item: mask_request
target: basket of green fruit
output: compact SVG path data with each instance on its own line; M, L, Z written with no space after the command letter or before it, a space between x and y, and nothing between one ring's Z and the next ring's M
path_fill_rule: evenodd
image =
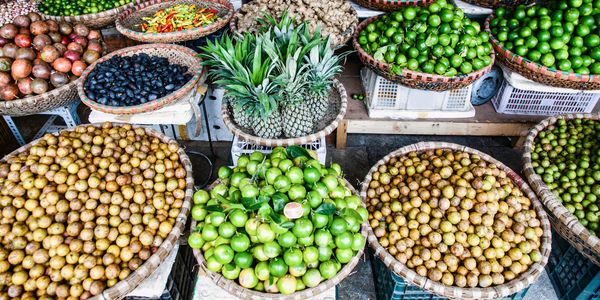
M533 189L537 192L548 211L553 228L573 246L596 264L600 266L600 240L597 235L600 234L597 199L600 195L600 142L600 116L596 114L564 114L550 117L542 121L531 130L526 139L523 157L524 172Z
M600 15L597 11L600 7L597 2L583 4L580 0L550 2L528 7L520 5L513 10L500 8L487 18L485 25L485 31L489 34L499 61L505 66L531 80L550 86L580 90L595 90L600 89L600 37L597 33L598 27L596 20Z
M286 148L276 147L269 156L259 152L240 156L236 168L223 167L218 171L219 177L206 191L201 190L195 193L192 214L191 232L188 241L199 264L216 284L235 296L245 299L306 299L330 289L347 277L358 262L363 253L367 227L365 222L368 213L351 185L342 177L339 164L331 164L328 168L321 164L304 149L297 145Z
M416 6L427 5L435 0L352 0L361 6L374 10L383 11L396 11L406 6Z
M37 8L44 19L51 19L59 22L62 21L72 23L80 23L93 28L100 28L112 25L120 14L128 8L132 7L137 4L145 0L113 0L109 1L91 0L42 0Z
M353 36L353 44L362 62L377 74L391 81L411 88L438 91L459 89L471 84L490 70L494 62L494 52L486 34L480 31L479 24L466 18L461 10L443 0L439 0L426 6L420 7L407 6L387 15L372 17L362 22Z
M547 214L535 194L515 172L487 154L471 148L455 144L442 142L422 142L400 148L385 156L371 168L362 184L360 195L369 212L368 242L377 257L396 274L427 292L453 299L484 299L503 298L518 292L535 282L543 271L551 251L551 229Z

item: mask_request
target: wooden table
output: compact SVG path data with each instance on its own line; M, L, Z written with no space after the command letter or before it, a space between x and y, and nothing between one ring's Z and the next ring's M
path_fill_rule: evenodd
M501 136L518 137L513 140L514 147L521 147L530 128L546 117L537 116L498 114L495 110L491 102L475 107L476 113L473 118L451 119L421 119L411 120L389 119L379 119L369 118L364 102L352 99L351 94L362 93L360 79L356 71L357 67L352 62L346 64L346 69L339 78L346 88L349 97L348 110L345 117L337 128L336 139L336 148L342 149L346 147L347 133L374 134L396 134L419 135L458 135L481 136Z

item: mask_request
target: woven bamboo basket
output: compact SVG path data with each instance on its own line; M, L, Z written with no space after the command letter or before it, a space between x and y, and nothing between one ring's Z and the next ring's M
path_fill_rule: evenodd
M82 102L91 108L100 111L113 114L131 114L152 111L183 98L189 98L195 95L195 87L200 77L202 69L201 65L201 61L196 52L186 47L173 44L144 44L136 46L130 47L118 50L102 57L86 68L77 85L77 91ZM113 106L100 104L87 97L83 88L87 78L90 73L98 64L108 60L114 56L131 56L142 53L145 53L151 56L167 57L170 64L177 64L188 67L187 73L194 75L186 84L176 91L163 97L139 105L131 106Z
M470 3L477 6L494 9L496 8L503 7L507 8L519 6L517 5L528 5L534 3L535 3L535 1L525 0L526 1L516 0L472 0L468 2Z
M507 49L492 35L489 23L494 17L493 13L485 20L485 31L489 34L492 45L497 53L498 61L511 70L533 81L550 86L563 88L567 88L579 90L600 90L600 74L582 74L567 72L546 67L538 63L516 54Z
M420 6L430 4L436 0L352 0L359 5L373 10L384 11L395 11L407 6Z
M289 295L265 293L252 290L242 287L237 282L225 278L220 273L216 273L208 269L206 265L206 261L200 249L193 249L193 253L200 266L216 285L233 295L242 299L262 300L265 299L292 300L308 299L324 292L334 287L344 279L349 276L354 268L358 263L364 252L364 246L348 263L344 265L338 273L333 277L321 283L315 287L302 290ZM361 224L361 234L367 237L367 228L369 228L366 221ZM346 185L352 192L355 196L357 192L354 188L345 178ZM218 179L206 190L210 191L215 186L222 181ZM197 222L192 219L190 229L196 228Z
M551 229L549 219L536 195L522 179L512 170L489 155L475 149L456 144L443 142L421 142L397 149L381 159L370 169L361 186L360 195L364 203L367 198L367 191L374 172L382 165L387 163L391 158L401 156L414 151L419 152L435 149L451 149L479 155L483 160L496 164L498 168L505 171L508 177L532 200L534 208L541 222L541 226L544 232L541 241L541 248L542 260L531 265L527 271L516 278L503 284L486 288L462 288L454 286L448 286L419 275L414 271L398 261L381 246L371 227L368 225L368 236L367 241L373 249L376 256L397 275L403 278L410 284L417 286L425 291L444 297L455 299L489 299L505 297L520 291L535 282L543 271L551 252Z
M156 42L163 43L178 42L197 39L212 34L227 24L233 15L233 6L228 0L151 0L140 4L124 11L117 19L115 23L117 30L122 34L131 39L143 42L150 43ZM145 22L140 18L152 16L155 12L178 4L196 5L198 7L210 8L216 11L220 18L215 22L211 24L189 30L167 33L146 33L141 31L141 25Z
M338 49L344 46L352 37L358 25L358 15L354 8L351 8L351 12L353 16L353 21L351 25L344 32L338 36L329 36L330 40L331 48ZM238 23L240 15L240 11L238 9L233 15L229 24L231 31L237 35L241 35L241 34L246 31L239 28ZM245 3L244 6L256 6L255 2Z
M600 266L600 239L581 224L563 205L554 192L552 192L535 171L532 166L531 153L533 149L534 141L539 132L556 123L559 119L563 119L567 120L585 118L600 121L600 115L596 114L563 114L550 117L543 120L534 127L530 131L526 138L522 160L523 164L524 172L529 182L540 198L545 207L549 212L549 217L553 228L574 247L596 264Z
M232 133L253 144L273 147L280 146L301 145L315 141L325 137L334 131L347 112L347 96L346 91L342 84L335 78L333 82L333 87L330 91L329 96L329 106L325 116L321 121L316 123L313 128L314 133L301 137L291 138L269 139L255 136L250 128L244 128L235 123L233 116L233 108L229 105L225 103L221 106L221 113L224 123Z
M96 13L72 16L59 16L47 15L40 12L42 19L49 19L54 20L58 22L62 21L72 23L81 23L89 27L94 28L99 28L108 27L109 25L113 25L116 19L120 13L131 7L135 5L143 2L145 0L133 0L133 1L124 5L104 11Z
M377 20L382 16L376 16L367 19L360 23L357 30L354 34L353 41L353 45L357 52L362 63L378 75L383 77L395 83L401 84L410 88L435 91L444 91L463 88L471 84L490 71L494 63L494 53L491 54L491 63L487 66L479 70L466 74L459 75L452 77L414 71L403 67L401 76L392 71L392 65L385 62L378 61L366 52L358 42L360 31L364 29L369 24Z
M80 79L77 79L65 85L47 92L43 94L19 99L8 101L0 101L0 114L15 117L34 114L46 111L69 104L77 98L77 91L76 86Z
M184 201L178 216L171 231L158 248L157 251L136 270L129 275L126 279L118 282L113 286L106 289L99 295L89 298L91 300L104 300L121 299L136 288L140 283L150 276L169 255L184 229L187 217L191 208L191 201L194 185L192 170L192 164L182 147L177 152L180 158L180 160L186 171L186 189ZM176 141L167 136L154 130L136 125L132 125L133 128L143 127L147 134L158 138L165 143L175 142ZM6 155L1 161L5 161L9 156L13 156L28 150L41 139L38 139L27 144ZM103 124L85 124L79 126L90 126L101 127ZM74 131L76 127L64 129L64 131ZM52 133L57 136L61 133L60 132ZM116 122L112 125L119 125Z

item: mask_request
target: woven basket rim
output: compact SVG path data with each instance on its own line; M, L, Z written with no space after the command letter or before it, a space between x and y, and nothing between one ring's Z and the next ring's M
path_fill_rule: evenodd
M340 38L340 43L331 46L335 50L336 50L342 47L351 39L353 35L357 30L359 22L358 14L354 8L355 7L350 7L350 13L354 16L352 24L343 32L338 36L336 36ZM242 33L237 26L238 21L239 17L236 9L236 12L234 12L229 24L230 29L232 33L238 36L242 36ZM253 1L243 4L243 6L252 6L257 4L254 0ZM330 41L332 38L330 35Z
M489 72L494 64L495 60L495 54L493 50L490 56L491 58L491 63L485 67L475 71L466 74L462 74L451 77L436 74L414 71L407 68L402 68L402 75L395 75L425 82L452 82L471 81L480 77ZM377 15L363 20L359 25L353 36L352 42L355 49L358 53L360 58L362 56L368 58L373 61L376 61L372 56L366 52L358 42L359 35L361 30L371 23L382 17L382 15ZM377 61L383 68L362 59L360 60L369 67L377 69L384 73L388 73L391 72L391 66L388 62Z
M199 3L207 2L222 5L228 8L227 13L212 24L205 25L193 29L167 33L154 33L138 32L126 27L122 24L123 20L136 11L149 10L153 10L153 6L167 2L172 2L177 0L152 0L140 3L132 7L127 9L116 19L115 24L116 29L122 34L128 37L139 41L146 42L160 41L166 39L173 42L194 39L199 35L204 36L208 35L217 31L226 25L231 19L233 15L234 9L233 5L227 0L192 0Z
M340 106L339 111L335 119L326 127L316 132L306 136L293 138L277 139L271 139L259 137L245 132L243 129L236 124L229 112L228 106L225 102L221 107L221 113L225 126L234 134L251 143L266 146L285 146L306 144L320 139L325 137L334 131L345 116L347 109L347 96L346 91L342 83L338 79L333 79L332 87L340 94Z
M398 261L381 246L371 227L368 225L368 242L382 262L397 275L403 278L409 283L417 286L423 290L443 297L469 299L489 299L505 297L513 294L532 284L542 273L550 255L551 249L551 228L549 219L536 195L529 187L512 169L485 153L469 147L457 144L444 142L419 142L395 150L379 160L369 171L361 185L360 196L364 204L367 197L367 193L373 172L377 171L379 166L386 163L392 158L414 151L419 152L432 149L452 149L479 155L485 161L496 164L498 168L504 170L512 181L516 185L532 200L533 206L540 220L544 234L541 239L541 248L542 260L531 265L527 271L516 278L503 284L486 288L462 288L454 286L447 286L439 282L435 282L425 277L421 276Z
M348 276L350 276L352 271L356 266L364 253L364 247L362 247L352 259L346 264L342 268L335 276L327 280L323 281L318 285L312 288L309 288L287 295L279 293L275 294L260 292L244 288L234 281L224 278L221 274L213 272L206 267L206 262L200 249L192 249L197 262L215 284L231 294L246 299L306 299L317 295L324 292L340 283ZM367 234L368 222L364 221L361 225L360 233L366 237ZM356 189L344 178L347 187L352 191L353 195L357 195ZM211 190L216 185L223 181L220 179L216 179L207 190ZM191 221L190 230L196 227L197 223L192 217Z
M364 7L378 10L384 8L387 10L393 10L398 9L402 7L409 6L414 6L425 5L433 2L436 0L352 0L359 5Z
M179 147L178 152L180 162L186 170L186 184L185 197L180 211L170 232L159 247L157 251L148 258L139 268L134 271L124 280L118 281L114 286L104 289L102 293L88 299L95 300L114 299L123 297L130 292L134 290L137 286L157 269L161 262L165 260L172 251L184 229L188 214L190 209L194 186L194 182L191 161L182 147ZM150 128L138 125L130 125L134 128L143 128L148 135L158 138L165 143L177 143L175 140L162 133ZM20 147L3 157L0 161L4 161L11 156L17 155L29 149L42 139L42 137ZM102 127L103 123L93 123L89 124L83 124L65 129L51 134L58 137L62 131L74 131L77 127L84 126ZM146 277L140 277L141 272L146 270L148 268L148 276ZM124 123L111 122L112 126L122 126Z
M14 115L22 115L17 112L22 111L22 107L38 106L42 103L47 103L56 102L57 105L54 108L61 106L61 102L55 101L54 97L59 97L63 95L67 90L75 89L81 79L81 75L80 77L64 85L54 89L42 94L30 97L22 98L8 101L0 100L0 110L3 115L13 115L10 113L4 113L4 111L9 110L13 110L17 113ZM17 107L6 107L9 103ZM39 112L50 110L42 108ZM75 100L76 99L72 99L69 103ZM69 104L67 103L62 105Z
M562 114L549 117L541 121L531 129L525 140L522 160L524 172L529 182L533 188L538 194L543 204L547 209L551 215L555 217L557 221L565 225L565 227L570 229L571 235L578 237L591 249L595 250L595 255L600 256L600 238L593 234L576 219L574 215L569 212L558 198L535 172L532 165L531 153L535 139L539 132L554 124L560 119L568 120L577 119L591 119L600 122L600 114L595 114L570 113L568 114Z
M554 79L575 82L600 82L600 74L581 74L573 72L567 72L552 68L546 67L537 62L532 61L505 48L493 35L490 28L490 21L495 17L493 13L487 17L484 24L484 30L488 33L489 37L495 51L504 58L510 61L518 63L521 67L526 68L543 76L550 77Z
M163 106L173 102L190 92L199 80L203 68L201 64L201 59L197 56L197 52L187 47L174 44L153 43L151 44L145 44L124 48L110 53L102 57L86 68L81 76L77 86L78 94L82 102L91 108L103 112L113 114L130 114L151 111L155 110ZM194 59L198 69L190 71L194 74L190 80L183 86L177 90L160 98L150 101L140 105L132 106L117 106L103 105L96 102L87 97L84 90L84 85L90 72L99 64L115 56L121 56L133 52L139 52L148 49L168 49L180 52L189 56L189 58Z
M47 15L39 11L38 12L43 19L50 19L55 18L60 19L66 22L73 23L85 23L86 19L93 19L105 17L115 15L124 9L131 7L137 4L146 1L144 0L133 0L133 1L117 7L107 10L96 13L76 15L74 16Z

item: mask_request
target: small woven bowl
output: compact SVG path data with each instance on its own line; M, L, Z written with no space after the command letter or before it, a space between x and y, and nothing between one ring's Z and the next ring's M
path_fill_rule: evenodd
M177 153L183 166L186 171L186 188L184 201L171 231L163 241L155 253L138 268L129 275L126 279L118 281L115 285L102 291L102 293L89 299L94 300L121 299L133 290L153 273L159 266L170 254L184 229L191 206L194 184L191 161L182 148L179 148ZM159 138L162 142L166 143L177 142L167 136L152 129L136 125L132 125L133 128L143 128L148 135ZM13 156L28 150L37 143L41 139L37 139L21 147L10 153L1 160L5 161L9 156ZM87 126L102 127L102 124L86 124L75 127L68 128L62 131L73 131L80 126ZM61 132L57 132L52 134L58 136ZM119 125L117 122L112 125Z
M131 39L147 43L154 42L166 43L193 40L209 35L217 31L229 22L233 14L233 6L228 0L150 0L128 9L123 12L116 20L116 29L122 34ZM140 18L152 16L155 12L178 4L185 4L190 5L194 4L198 7L204 7L214 9L220 18L215 22L211 24L189 30L167 33L146 33L141 31L141 24L146 23Z
M197 261L200 266L216 285L222 288L229 293L242 299L262 300L266 299L289 300L309 299L330 289L333 288L350 274L361 258L364 252L364 247L357 252L357 254L346 264L345 264L335 276L327 280L312 288L309 288L287 295L279 293L275 294L257 291L245 288L241 286L235 281L227 279L220 274L212 271L207 268L205 259L201 249L193 249L193 253ZM367 220L361 224L361 234L366 237L369 226ZM357 192L351 184L344 179L347 187L351 190L353 195L357 195ZM215 186L222 181L218 179L206 190L210 191ZM198 222L192 219L190 229L193 230Z
M436 0L352 0L359 5L373 10L384 11L395 11L407 6L420 6L429 4L434 2Z
M54 20L58 22L62 21L67 22L74 24L77 23L81 23L89 27L94 28L100 28L109 26L114 24L115 20L119 15L123 11L135 5L144 1L145 0L133 0L133 1L124 5L104 11L96 13L72 16L59 16L47 15L40 12L40 16L44 19L49 19Z
M398 75L392 71L392 65L385 62L377 61L371 55L366 52L358 42L360 31L364 29L369 24L378 20L382 16L376 16L367 19L360 23L358 28L354 34L353 41L353 45L357 52L362 63L378 75L383 77L395 83L401 84L410 88L435 91L444 91L458 89L468 86L490 71L494 63L494 53L490 54L491 59L491 63L487 66L479 70L467 74L463 74L452 77L414 71L407 68L402 68L402 75Z
M496 164L498 168L505 171L507 175L520 189L526 196L532 200L533 206L541 223L544 234L541 239L541 248L542 260L531 265L527 271L516 278L503 284L486 288L463 288L445 285L440 282L436 282L420 275L397 260L380 244L371 227L368 225L368 236L367 241L373 249L376 256L380 258L382 262L396 274L406 280L409 284L417 286L423 290L442 297L457 299L490 299L506 297L520 291L535 282L543 271L551 253L551 229L548 217L536 195L522 179L512 170L502 163L485 153L468 147L456 144L443 142L421 142L400 148L390 153L378 161L370 170L362 184L360 193L363 203L367 201L367 191L374 172L378 171L379 166L387 163L391 158L402 156L411 152L421 152L436 149L451 149L479 155L484 161Z
M314 125L320 130L306 136L293 138L287 138L271 139L259 137L255 135L247 129L243 128L236 123L233 117L233 112L231 107L225 102L221 107L221 115L226 126L232 133L253 144L273 147L280 146L300 145L312 142L324 138L335 130L345 115L347 110L347 95L344 86L337 79L333 79L333 87L329 95L330 104L326 115L323 120Z
M590 119L600 121L600 115L596 114L561 114L544 119L533 128L530 131L526 138L522 160L524 172L529 182L540 198L545 207L549 212L549 217L554 229L575 248L597 265L600 265L600 238L592 233L577 220L564 206L558 197L550 189L535 171L532 165L531 155L535 139L537 135L548 127L554 124L560 119L570 120L575 119Z
M39 95L7 101L0 100L0 115L5 115L15 117L29 115L51 110L69 104L77 98L77 91L76 86L80 79L79 78L60 87Z
M170 103L174 102L183 97L191 96L200 77L202 69L201 65L201 61L196 52L186 47L172 44L144 44L118 50L102 57L98 60L86 68L77 85L77 91L82 102L91 108L102 112L114 114L131 114L152 111ZM194 75L184 86L172 93L165 96L143 104L132 106L113 106L100 104L87 97L84 90L84 85L90 72L100 63L106 61L114 56L130 56L141 53L145 53L151 56L167 57L170 64L178 64L189 67L187 73Z
M505 48L492 34L490 27L490 22L494 17L493 13L485 20L485 31L489 34L492 45L497 53L498 61L511 70L533 81L550 86L580 90L600 90L600 74L589 74L589 75L567 72L547 67L516 54Z

